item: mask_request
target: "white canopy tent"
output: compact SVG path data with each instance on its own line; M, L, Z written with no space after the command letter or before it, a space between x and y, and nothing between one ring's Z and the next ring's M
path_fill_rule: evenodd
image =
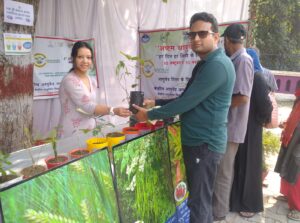
M250 0L168 0L167 4L160 0L83 0L40 0L40 3L36 27L36 35L41 36L54 36L79 39L94 38L95 40L96 57L99 83L98 95L99 95L98 101L109 105L116 106L122 105L127 106L126 102L122 101L126 96L120 89L119 84L115 78L115 68L119 60L124 59L120 51L133 55L138 55L138 31L160 29L188 27L190 18L194 13L204 11L209 12L215 15L219 23L244 20L248 20L248 10ZM44 135L54 127L58 125L58 121L60 112L60 106L59 99L51 99L35 100L33 106L33 127L34 131ZM113 117L111 121L116 123L125 122L127 119ZM128 83L129 87L134 80Z

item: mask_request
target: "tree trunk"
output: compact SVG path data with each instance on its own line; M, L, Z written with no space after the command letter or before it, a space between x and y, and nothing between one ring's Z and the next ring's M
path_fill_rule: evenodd
M34 37L34 26L26 26L8 23L4 23L4 1L0 1L0 14L1 12L0 26L0 95L0 150L11 153L10 152L18 150L24 147L24 142L29 141L24 133L24 128L28 128L31 133L32 125L32 115L33 93L33 65L31 59L31 53L24 55L13 55L9 56L5 55L4 46L3 33L11 33L30 34ZM19 0L17 1L33 5L35 22L37 16L39 0Z

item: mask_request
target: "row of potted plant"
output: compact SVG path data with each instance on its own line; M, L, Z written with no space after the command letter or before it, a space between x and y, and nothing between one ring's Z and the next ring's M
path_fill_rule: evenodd
M24 130L27 140L24 145L27 149L29 155L31 159L32 165L24 168L18 173L9 170L5 170L4 166L9 166L12 164L9 160L9 154L0 153L0 184L6 181L19 177L20 174L22 179L24 179L32 177L54 167L59 166L69 161L69 156L72 159L76 159L95 151L95 150L104 148L108 147L110 151L113 146L126 140L130 140L141 135L161 127L163 127L163 122L159 121L154 124L148 123L138 123L132 127L127 127L123 128L122 132L112 132L107 134L106 137L95 137L101 134L103 126L98 126L94 129L92 131L94 137L90 138L86 140L87 148L79 148L73 149L69 151L68 156L64 155L58 154L57 149L57 132L55 128L49 133L49 137L42 140L38 140L34 141L31 135L27 129ZM45 158L46 167L43 165L38 165L33 156L31 151L32 145L40 145L46 143L51 143L53 151L53 155ZM82 130L86 133L89 132L90 130Z

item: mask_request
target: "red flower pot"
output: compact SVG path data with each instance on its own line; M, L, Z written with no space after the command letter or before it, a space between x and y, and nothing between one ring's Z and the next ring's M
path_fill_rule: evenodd
M48 169L50 169L61 165L67 162L68 161L68 157L67 156L59 155L57 157L51 156L45 159L46 164Z
M69 152L69 154L72 159L76 159L88 154L89 154L89 151L85 148L76 148L78 149L74 149Z
M151 131L153 127L154 126L149 123L139 122L141 123L137 123L136 122L135 127L139 129L141 135L145 134Z
M140 130L136 127L125 127L124 129L123 127L123 131L122 129L124 136L125 134L125 139L128 140L132 139L138 136L139 136L140 132Z

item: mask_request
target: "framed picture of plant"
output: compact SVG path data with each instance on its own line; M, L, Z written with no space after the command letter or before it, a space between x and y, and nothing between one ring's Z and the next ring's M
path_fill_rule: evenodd
M180 121L173 123L167 125L167 129L169 149L171 164L172 179L174 190L174 197L176 202L177 214L177 222L189 222L190 212L188 206L187 208L188 191L186 175L181 142L181 126Z
M68 163L60 167L52 169L42 174L24 181L20 183L4 189L0 192L3 220L4 223L17 222L95 222L119 223L118 206L114 188L111 167L107 149L103 149L81 158Z
M113 154L115 177L115 182L120 212L121 222L169 222L176 214L176 209L173 194L173 189L168 146L167 133L165 128L163 128L118 145L113 148Z

